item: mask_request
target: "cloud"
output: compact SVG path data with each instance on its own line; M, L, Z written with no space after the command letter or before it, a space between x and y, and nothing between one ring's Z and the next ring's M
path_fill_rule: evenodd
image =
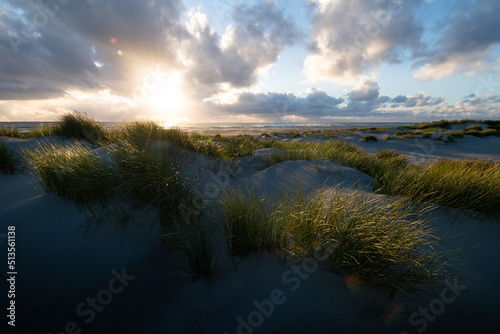
M174 66L176 62L173 45L169 44L172 36L183 35L183 29L179 26L180 2L175 0L159 2L140 3L132 0L114 1L43 1L9 0L2 8L0 14L0 31L0 49L2 53L0 88L0 99L16 99L55 98L63 96L66 91L74 89L93 91L108 89L116 93L126 95L134 90L139 70L153 62ZM117 49L122 49L123 56L117 55ZM111 43L112 37L116 43Z
M313 30L310 42L310 53L305 60L304 69L308 78L313 81L322 79L352 83L361 75L382 65L399 63L405 58L404 54L408 49L415 58L424 48L422 41L423 25L415 18L414 10L423 1L419 0L413 0L402 2L398 0L364 1L360 0L313 0L317 7L311 20Z
M217 119L228 117L243 117L249 119L279 123L295 120L302 122L316 122L333 121L337 119L376 120L384 120L399 121L403 119L428 121L438 119L460 119L464 117L479 119L494 119L500 117L500 95L490 95L478 97L471 94L468 100L461 101L451 104L445 103L444 96L434 97L422 92L411 95L400 95L393 97L379 94L378 84L368 78L364 79L343 97L333 97L315 88L307 89L308 95L304 97L294 95L271 92L265 93L256 93L244 92L238 95L232 103L223 103L219 104L212 102L206 103L213 117Z
M466 8L458 8L454 14L450 24L444 31L435 46L430 55L423 60L423 64L414 74L414 78L422 80L428 80L433 79L438 80L457 73L464 73L470 75L474 74L478 70L492 70L499 68L498 64L492 68L493 61L489 56L492 50L493 45L500 43L500 20L497 19L500 12L500 1L479 0L467 4Z
M295 43L302 36L293 22L285 18L283 13L272 0L254 5L242 4L235 6L233 13L234 24L227 26L223 35L219 36L210 26L206 15L197 10L192 10L188 15L188 30L191 35L180 42L179 58L184 60L187 70L186 76L197 86L201 97L209 97L221 91L236 88L248 87L255 84L260 71L277 61L279 56L287 46Z
M24 0L7 0L0 10L0 50L2 57L0 64L0 100L23 100L61 98L69 91L99 92L108 91L112 94L133 99L145 85L144 81L152 70L165 72L178 71L184 75L186 90L197 98L210 96L224 89L248 87L254 84L259 73L262 69L276 62L285 47L297 41L300 35L294 23L288 20L273 1L261 2L253 6L245 4L235 5L233 11L233 25L229 25L221 37L212 29L206 15L197 10L187 12L180 0L151 1L143 2L132 0L77 1L61 0L32 1Z
M444 100L444 96L438 97L432 97L422 92L415 95L402 96L402 95L397 96L390 101L392 104L391 108L403 107L408 108L420 107L433 106L441 104Z
M223 104L209 103L209 105L216 112L227 115L245 115L259 118L264 120L278 122L283 121L292 116L296 117L316 119L326 116L332 115L338 112L338 106L345 100L341 98L336 98L328 95L324 92L318 90L314 90L304 98L291 94L287 94L271 92L265 93L256 93L244 92L238 95L236 101L230 104Z
M349 97L351 101L368 101L373 100L379 96L379 88L378 84L367 77L362 77L358 82L350 93Z

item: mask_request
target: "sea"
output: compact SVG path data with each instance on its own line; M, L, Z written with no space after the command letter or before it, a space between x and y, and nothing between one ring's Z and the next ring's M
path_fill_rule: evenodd
M212 134L231 135L243 134L256 135L265 133L297 131L295 132L316 131L321 131L334 129L364 128L402 126L412 125L415 123L389 122L347 122L325 123L236 123L232 124L226 123L192 123L180 124L164 123L158 122L166 128L170 128L174 126L179 127L187 132L196 133ZM0 122L0 126L8 126L17 128L20 131L27 131L35 129L41 125L48 126L57 122ZM103 126L110 129L118 128L124 123L120 122L98 122Z

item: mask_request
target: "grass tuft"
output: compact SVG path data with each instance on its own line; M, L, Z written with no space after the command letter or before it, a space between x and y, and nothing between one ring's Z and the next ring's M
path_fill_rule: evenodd
M373 135L370 135L362 137L362 140L366 142L373 141L375 142L379 140L376 139L378 138Z
M450 277L454 267L447 262L446 257L450 252L436 252L440 239L434 236L425 219L425 210L417 208L404 199L385 201L378 199L364 197L358 193L338 192L334 190L311 198L304 198L299 190L294 197L283 198L279 200L259 198L251 190L246 196L235 191L221 202L224 207L226 238L231 255L244 255L250 252L267 251L281 249L298 261L311 256L324 263L329 270L339 275L353 275L372 288L385 293L392 298L439 287L443 279Z
M7 146L8 145L0 141L0 169L3 173L8 174L14 174L18 167L20 162L18 157L17 157L15 152Z
M187 259L186 269L190 274L193 281L195 281L199 278L204 278L211 281L215 276L215 272L217 249L217 244L215 241L215 229L205 227L199 223L195 224L184 226L178 235L181 248Z
M22 133L16 126L6 125L1 125L0 123L0 136L12 137L17 138L23 138L23 134Z
M176 158L174 151L167 148L157 149L153 149L147 146L137 145L135 141L124 141L115 146L112 151L112 155L117 163L120 179L120 193L138 198L137 205L149 205L159 210L161 223L164 228L168 228L173 226L182 220L181 204L189 202L192 198L187 180L183 179L179 163Z
M480 212L486 214L495 214L500 212L500 163L481 160L460 160L442 159L435 163L425 166L413 166L402 171L395 180L391 187L386 189L387 194L407 197L415 200L434 203L450 207Z
M97 157L91 154L89 149L76 142L70 145L52 144L41 145L34 149L22 152L28 166L38 173L36 175L46 192L50 192L54 191L60 196L64 198L73 200L77 206L84 206L90 207L97 205L104 206L109 198L110 191L116 187L117 183L116 173L112 164Z
M221 201L224 215L222 218L227 249L230 256L245 256L252 252L274 251L280 249L281 245L281 229L272 213L272 206L269 202L257 197L254 191L249 190L246 195L240 192L232 191L227 194L226 198Z
M107 132L105 128L99 124L90 116L85 113L81 113L77 111L74 111L63 116L53 129L53 134L63 136L69 138L84 139L93 144L99 144L103 142L107 139Z

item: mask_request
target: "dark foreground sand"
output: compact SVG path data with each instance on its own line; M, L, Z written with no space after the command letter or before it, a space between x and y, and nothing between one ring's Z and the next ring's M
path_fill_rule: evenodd
M134 222L121 230L104 221L95 229L85 231L86 213L78 210L73 203L41 191L35 177L26 171L13 175L0 174L0 246L4 267L0 285L3 314L0 333L302 333L496 333L500 311L500 265L500 221L480 221L443 208L434 212L434 226L439 229L438 235L456 235L454 248L470 249L455 255L455 260L465 264L461 269L469 278L460 278L455 282L444 282L441 293L418 302L395 304L392 311L379 317L361 315L373 294L365 288L354 287L348 291L345 278L320 270L317 261L310 259L291 267L277 254L252 255L238 261L236 271L222 259L214 282L201 279L194 283L172 256L166 254L151 213L140 211L135 214ZM297 184L307 191L314 191L322 184L326 189L337 187L346 191L360 191L371 197L371 178L353 169L330 163L335 177L316 168L318 161L287 161L268 168L263 167L262 160L271 150L266 149L240 161L241 171L226 182L219 183L220 187L245 188L252 184L260 193L281 192L290 184ZM360 137L346 138L373 152L384 147L395 148L421 162L444 156L482 158L500 161L500 137L481 138L467 137L453 144L435 142L424 144L408 139L396 139L371 143L358 142ZM8 326L6 270L7 242L6 235L8 226L16 226L16 328ZM12 147L29 146L33 141L7 139ZM196 156L193 167L209 163L212 159ZM200 189L213 180L213 174L201 176ZM412 321L397 316L417 312Z

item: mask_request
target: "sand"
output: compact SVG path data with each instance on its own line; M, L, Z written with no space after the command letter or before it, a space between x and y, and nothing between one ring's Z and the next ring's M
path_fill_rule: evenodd
M443 293L415 302L394 306L394 314L362 317L368 302L375 295L366 288L347 289L346 278L322 270L316 260L308 259L292 267L278 254L253 254L238 261L234 271L227 260L221 260L214 282L200 279L193 283L176 258L168 254L162 245L152 212L140 211L135 213L133 222L121 230L105 222L88 232L84 226L89 215L77 209L73 202L42 192L35 177L25 170L13 175L0 174L0 252L5 260L7 246L5 236L8 226L16 226L16 253L17 265L16 294L16 328L9 327L4 314L1 326L1 333L61 333L138 333L462 333L495 333L500 312L500 268L497 264L500 253L500 222L460 215L454 210L439 208L433 213L433 225L441 236L459 235L447 247L469 249L453 256L455 260L464 264L461 270L467 277L458 279L454 284L443 282ZM255 156L241 159L239 166L220 165L219 174L207 172L209 165L218 163L213 159L194 154L189 159L191 176L200 179L196 185L202 194L211 183L220 187L210 198L215 203L224 190L253 187L262 195L289 191L290 186L298 186L308 192L339 187L347 191L357 191L371 196L372 178L350 167L324 161L288 161L266 168L262 160L275 149L264 149L256 152ZM451 144L432 141L426 144L410 139L395 139L368 143L358 142L362 134L345 138L372 152L385 148L395 149L422 163L443 157L478 158L500 161L500 137L479 138L467 136ZM16 149L37 145L37 141L0 138ZM420 313L429 308L428 318L419 314L411 322L397 315ZM5 312L6 279L0 285ZM97 299L99 311L91 311L92 297ZM107 158L102 150L95 153ZM451 287L459 296L454 299ZM54 137L42 141L58 141Z

